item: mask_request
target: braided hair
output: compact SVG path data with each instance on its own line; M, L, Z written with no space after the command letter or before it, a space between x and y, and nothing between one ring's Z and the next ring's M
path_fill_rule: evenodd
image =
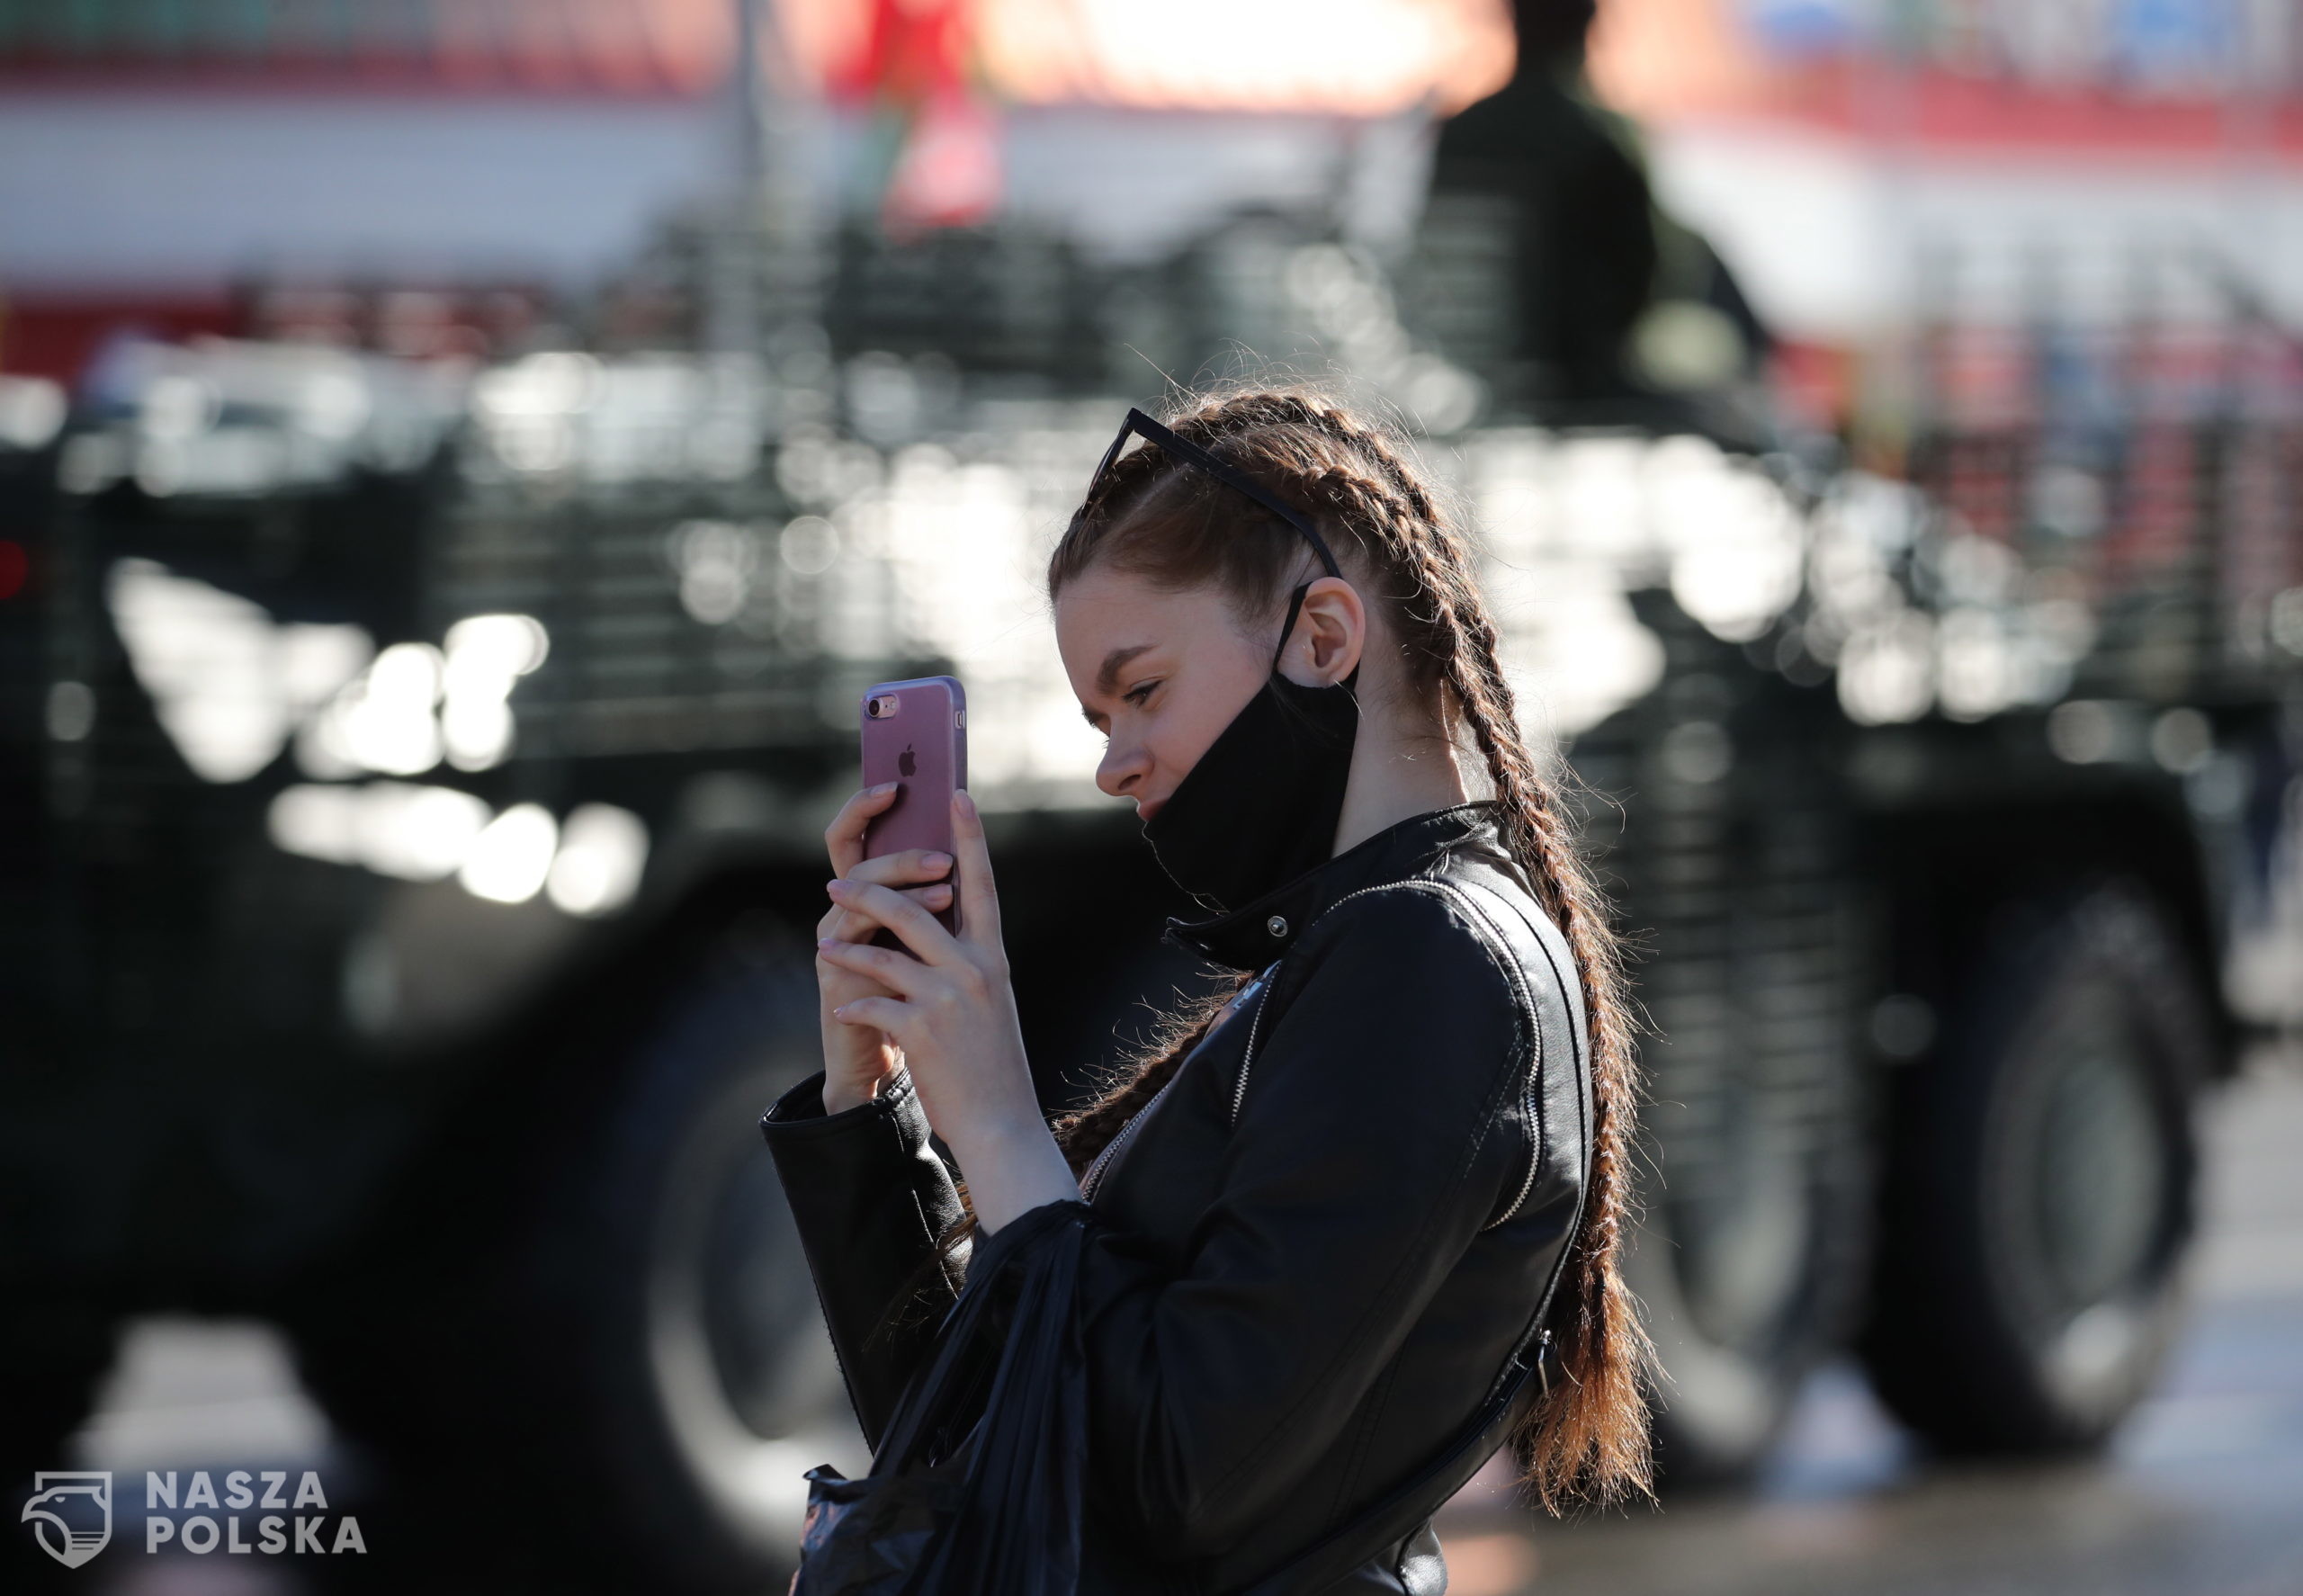
M1508 851L1537 899L1561 927L1574 955L1590 1034L1595 1109L1589 1186L1555 1314L1565 1380L1536 1409L1517 1441L1526 1484L1554 1511L1576 1497L1605 1502L1649 1487L1646 1384L1654 1355L1618 1266L1632 1197L1630 1163L1637 1092L1632 1032L1608 907L1578 854L1561 798L1519 729L1514 695L1499 663L1497 632L1478 590L1471 552L1425 480L1385 433L1312 392L1259 389L1201 399L1167 425L1312 516L1373 605L1384 606L1413 690L1438 711L1433 735L1453 743L1465 728L1487 764ZM1214 584L1244 622L1270 613L1304 551L1300 533L1253 500L1145 445L1116 461L1076 514L1052 554L1046 578L1051 599L1090 567L1106 564L1171 590ZM1250 977L1243 974L1172 1014L1093 1101L1056 1119L1053 1128L1075 1172L1081 1171L1169 1078ZM972 1229L972 1217L946 1242Z

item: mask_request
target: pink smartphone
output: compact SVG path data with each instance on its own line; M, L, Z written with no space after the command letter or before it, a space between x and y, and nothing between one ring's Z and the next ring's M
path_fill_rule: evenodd
M965 700L961 684L952 676L939 676L874 684L859 704L863 785L869 787L892 779L901 783L892 806L872 820L865 838L865 856L873 857L913 847L954 853L951 812L953 794L966 784ZM936 919L955 935L960 928L956 892L952 906L936 912ZM874 945L901 948L901 942L884 928L873 937ZM956 885L956 867L948 878Z

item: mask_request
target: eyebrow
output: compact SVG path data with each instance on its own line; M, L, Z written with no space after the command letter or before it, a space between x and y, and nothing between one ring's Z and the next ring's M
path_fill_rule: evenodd
M1096 680L1096 689L1099 695L1109 695L1116 687L1118 673L1130 660L1156 646L1151 643L1117 647L1107 654L1098 669ZM1093 724L1095 713L1083 704L1080 709L1084 718Z

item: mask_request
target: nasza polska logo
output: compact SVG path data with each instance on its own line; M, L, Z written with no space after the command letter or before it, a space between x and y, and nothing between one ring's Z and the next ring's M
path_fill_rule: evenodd
M213 1473L170 1471L146 1473L145 1552L152 1554L171 1544L197 1556L211 1553L278 1555L363 1553L367 1551L356 1516L332 1514L318 1472L301 1471L290 1489L291 1473L282 1469L222 1473L220 1494ZM111 1539L112 1478L111 1473L49 1471L35 1475L35 1487L22 1513L45 1551L67 1566L79 1566L101 1552Z
M78 1471L47 1471L34 1474L34 1490L22 1507L19 1521L32 1523L34 1535L43 1550L67 1567L76 1567L94 1557L109 1542L111 1534L112 1476L109 1472Z

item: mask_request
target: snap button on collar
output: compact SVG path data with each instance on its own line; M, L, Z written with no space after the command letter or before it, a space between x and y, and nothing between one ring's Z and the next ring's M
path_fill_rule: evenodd
M1272 915L1266 923L1268 930L1272 937L1278 937L1286 936L1289 928L1287 920L1283 916Z

